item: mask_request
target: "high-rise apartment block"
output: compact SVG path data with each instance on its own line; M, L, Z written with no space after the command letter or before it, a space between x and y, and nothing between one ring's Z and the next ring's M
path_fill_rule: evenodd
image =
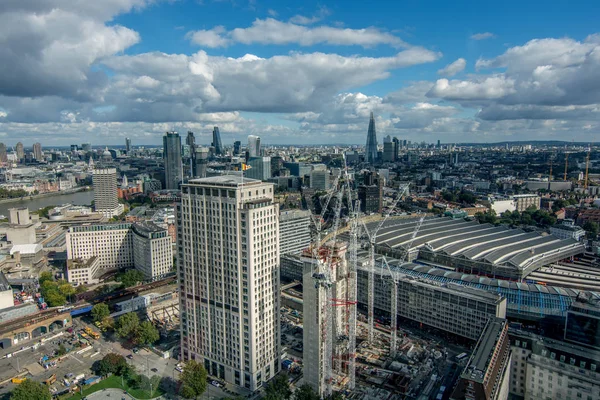
M371 111L368 129L367 140L365 150L365 161L372 164L376 163L378 160L378 149L375 124L374 117L373 113Z
M134 267L144 274L144 279L149 280L161 279L172 270L173 261L172 242L167 230L149 222L132 224L128 223L89 225L70 227L66 234L67 260L88 260L93 257L97 257L98 269L118 269Z
M280 250L280 255L292 253L299 253L309 247L311 242L310 227L311 220L310 217L311 213L307 210L291 210L287 211L282 211L279 216Z
M174 190L179 189L179 185L182 180L182 167L181 144L181 138L177 132L166 132L163 138L163 155L165 171L165 184L164 188L168 190Z
M120 215L124 210L124 206L118 202L117 183L117 172L115 168L107 168L105 169L95 169L93 173L94 199L94 207L97 212L101 212L108 218Z
M178 248L178 271L180 284L181 346L183 360L195 359L203 363L209 373L236 385L256 390L280 371L279 278L279 212L273 196L274 185L233 175L191 180L182 186L181 202L177 210Z
M41 143L37 142L39 143L34 143L32 149L33 154L33 158L37 161L41 161L42 159L42 147Z

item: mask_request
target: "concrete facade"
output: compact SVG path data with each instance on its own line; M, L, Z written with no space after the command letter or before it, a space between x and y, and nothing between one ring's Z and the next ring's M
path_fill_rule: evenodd
M279 276L279 209L273 198L274 185L231 175L192 180L183 185L181 203L177 210L178 248L178 274L180 279L182 356L184 360L195 359L202 363L211 374L234 384L255 391L280 371Z
M300 253L309 246L311 242L310 227L311 220L310 217L311 213L307 210L291 210L280 212L279 220L280 248L280 255L291 253Z

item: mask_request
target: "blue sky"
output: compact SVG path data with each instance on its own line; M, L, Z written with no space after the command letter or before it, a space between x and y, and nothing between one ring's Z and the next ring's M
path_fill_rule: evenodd
M593 141L600 131L600 37L597 32L600 2L506 1L498 5L480 1L326 2L220 0L108 0L101 2L73 2L66 0L38 0L27 7L14 0L0 9L0 58L15 62L0 67L0 139L10 144L18 140L60 145L87 140L100 144L121 144L126 136L139 144L158 144L164 130L195 131L201 142L209 142L211 127L219 124L225 144L257 133L265 143L364 143L370 110L376 113L379 139L388 134L411 140L452 142L555 139Z

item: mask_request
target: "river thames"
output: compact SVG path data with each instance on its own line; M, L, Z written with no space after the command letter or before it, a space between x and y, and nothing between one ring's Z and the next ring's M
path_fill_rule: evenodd
M0 213L6 217L9 215L8 209L16 207L29 207L30 212L49 206L66 204L69 203L77 205L87 205L89 206L94 198L94 193L92 189L91 191L85 191L59 195L42 197L31 200L29 198L21 199L0 204Z

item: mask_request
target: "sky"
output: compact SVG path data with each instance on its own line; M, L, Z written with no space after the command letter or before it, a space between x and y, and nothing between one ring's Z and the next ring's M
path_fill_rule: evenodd
M451 143L532 140L598 141L600 137L600 1L506 0L502 2L429 0L382 1L144 0L1 0L0 7L0 140L10 148L21 140L27 147L37 141L48 147L90 142L94 145L122 145L129 136L134 146L160 144L165 131L194 132L200 144L210 144L212 127L219 126L224 146L257 134L265 144L365 144L370 111L375 113L379 143L387 135L414 141Z

